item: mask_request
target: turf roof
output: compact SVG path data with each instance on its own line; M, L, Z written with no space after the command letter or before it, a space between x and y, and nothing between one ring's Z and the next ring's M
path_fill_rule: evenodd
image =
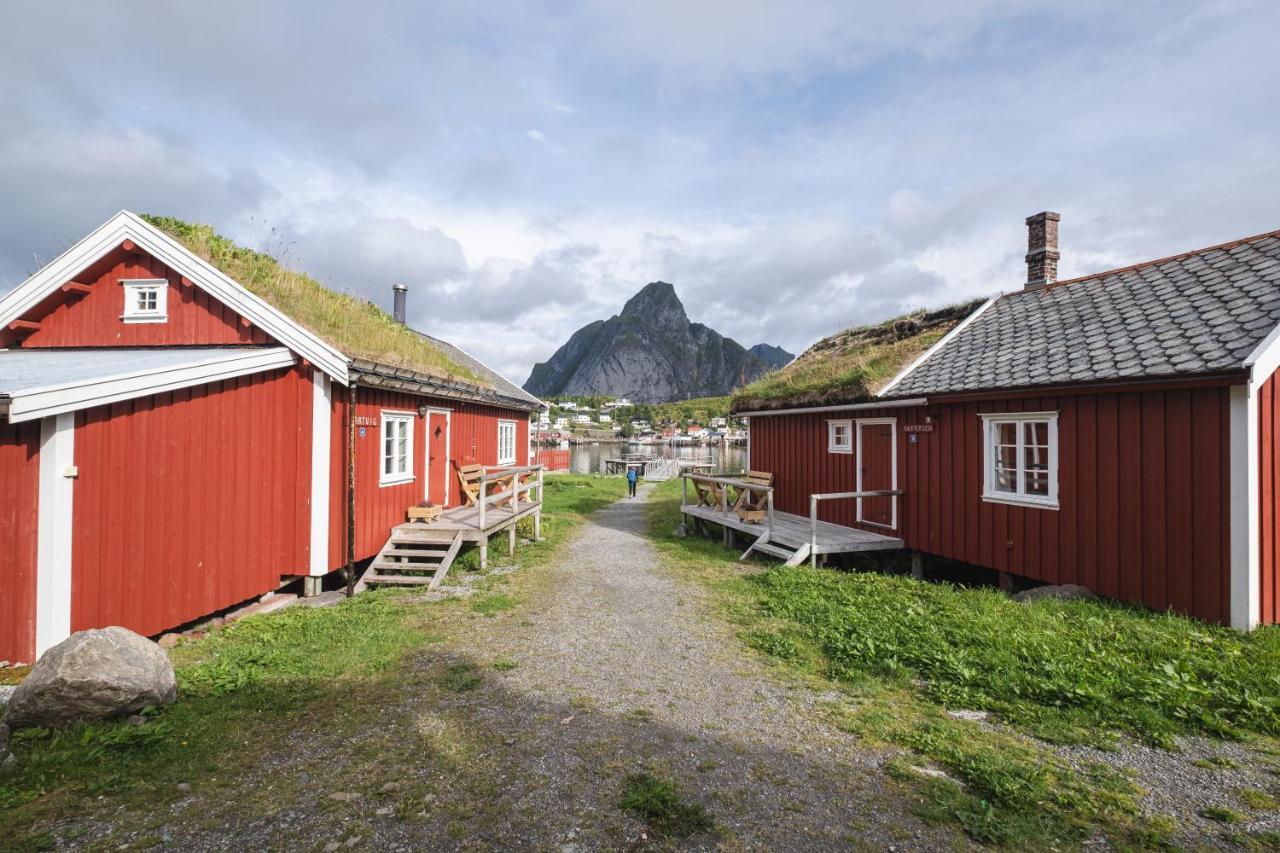
M271 255L243 247L215 232L210 226L188 223L172 217L143 215L143 219L216 267L220 271L348 356L359 357L448 379L462 380L488 389L493 383L454 359L428 339L400 323L375 304L363 298L330 290L308 275L288 268Z

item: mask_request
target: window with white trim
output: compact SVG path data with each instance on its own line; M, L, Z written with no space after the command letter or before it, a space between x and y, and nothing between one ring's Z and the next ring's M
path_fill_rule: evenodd
M516 421L498 421L498 465L514 465L516 461Z
M835 453L853 453L852 420L828 420L828 452Z
M162 278L148 280L121 280L124 301L121 319L127 323L163 323L167 321L167 302L168 282Z
M1057 508L1058 504L1058 456L1057 413L1017 413L984 415L985 465L984 498L988 500Z
M410 413L385 412L381 412L381 433L382 461L380 485L388 485L413 481L413 428L415 416Z

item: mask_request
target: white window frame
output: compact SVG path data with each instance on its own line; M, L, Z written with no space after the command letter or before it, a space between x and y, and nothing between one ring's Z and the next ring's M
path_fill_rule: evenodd
M168 283L167 279L130 279L121 281L124 302L120 320L126 323L167 323ZM138 308L138 299L143 291L155 291L157 307L153 310L142 310Z
M414 424L417 418L417 413L385 410L380 413L380 434L379 457L380 486L388 486L414 482ZM405 423L405 470L401 472L387 473L387 446L388 430L391 423Z
M513 420L499 420L497 425L498 451L497 465L516 465L517 455L516 451L517 433L517 422ZM509 453L504 453L504 443L503 432L509 428L510 432Z
M980 415L983 421L984 501L1058 510L1059 456L1058 420L1059 412L1044 412L988 413ZM1025 493L1025 432L1023 425L1028 422L1048 422L1048 493L1044 496ZM1017 439L1016 450L1016 492L999 491L995 487L995 440L997 436L996 425L1001 423L1015 423Z
M862 433L863 425L890 425L891 465L891 490L898 491L897 417L887 417L885 418L868 418L856 420L856 453L855 462L857 466L856 483L856 491L863 491L863 475L864 463ZM861 524L896 530L898 518L898 496L891 496L891 523L887 526L879 522L863 519L863 497L856 498L856 520Z
M854 453L853 421L849 419L829 419L827 423L828 453L835 453L850 454ZM842 446L836 442L836 432L841 426L844 430L845 442Z

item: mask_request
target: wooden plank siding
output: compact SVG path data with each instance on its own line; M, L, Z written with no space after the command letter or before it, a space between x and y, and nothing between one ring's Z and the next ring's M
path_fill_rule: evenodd
M3 485L3 498L0 502L0 637L0 659L16 663L33 661L35 654L35 634L40 422L36 421L12 425L0 420L0 481Z
M75 453L79 474L75 487L72 553L72 630L116 624L150 636L276 588L283 574L306 574L309 558L309 508L311 385L302 368L290 368L95 408L77 413Z
M1081 583L1106 596L1224 623L1229 617L1229 496L1228 387L1221 386L1016 397L992 400L931 401L929 406L850 413L811 413L751 418L751 468L774 472L777 509L807 516L810 493L854 490L857 460L852 455L827 452L827 418L897 417L900 533L908 548L1050 583ZM1058 411L1059 509L1015 506L983 500L983 413ZM871 530L854 522L852 500L822 506L824 520ZM930 415L935 431L920 433L914 443L902 427L924 423Z
M361 386L357 392L356 415L378 425L365 426L365 435L356 437L357 468L354 560L361 561L375 556L386 541L391 528L406 521L406 509L426 498L425 466L428 419L416 415L422 405L451 410L450 420L449 508L463 503L456 469L467 464L497 465L498 453L498 420L516 421L516 465L528 465L528 413L489 406L419 396ZM330 567L336 569L346 564L347 453L346 388L335 394L332 428ZM384 410L414 413L413 457L414 479L409 483L380 486L381 452L381 418Z
M241 324L239 315L195 286L184 287L178 274L151 257L117 250L77 277L76 281L90 286L91 292L82 296L60 294L26 318L39 321L41 328L21 338L23 347L155 346L178 345L190 346L267 344L273 341L261 330ZM161 323L125 323L120 320L124 303L121 279L164 278L168 281L168 320Z

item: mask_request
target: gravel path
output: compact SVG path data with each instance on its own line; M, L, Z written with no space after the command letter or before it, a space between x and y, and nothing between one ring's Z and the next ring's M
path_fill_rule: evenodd
M711 611L700 589L673 579L646 538L643 489L638 500L615 503L579 529L554 567L517 575L511 586L523 600L520 606L481 617L467 610L440 643L423 651L402 676L396 697L344 734L303 725L281 735L294 746L253 760L223 799L194 793L161 814L146 815L136 840L176 849L404 850L479 849L577 851L664 848L746 850L953 849L968 846L963 836L946 827L929 827L913 816L908 791L880 768L887 756L822 723L825 696L778 678L744 648L732 629ZM714 830L685 838L660 838L618 805L627 775L646 771L676 782L685 802L701 804L714 820ZM113 842L135 840L117 827Z

